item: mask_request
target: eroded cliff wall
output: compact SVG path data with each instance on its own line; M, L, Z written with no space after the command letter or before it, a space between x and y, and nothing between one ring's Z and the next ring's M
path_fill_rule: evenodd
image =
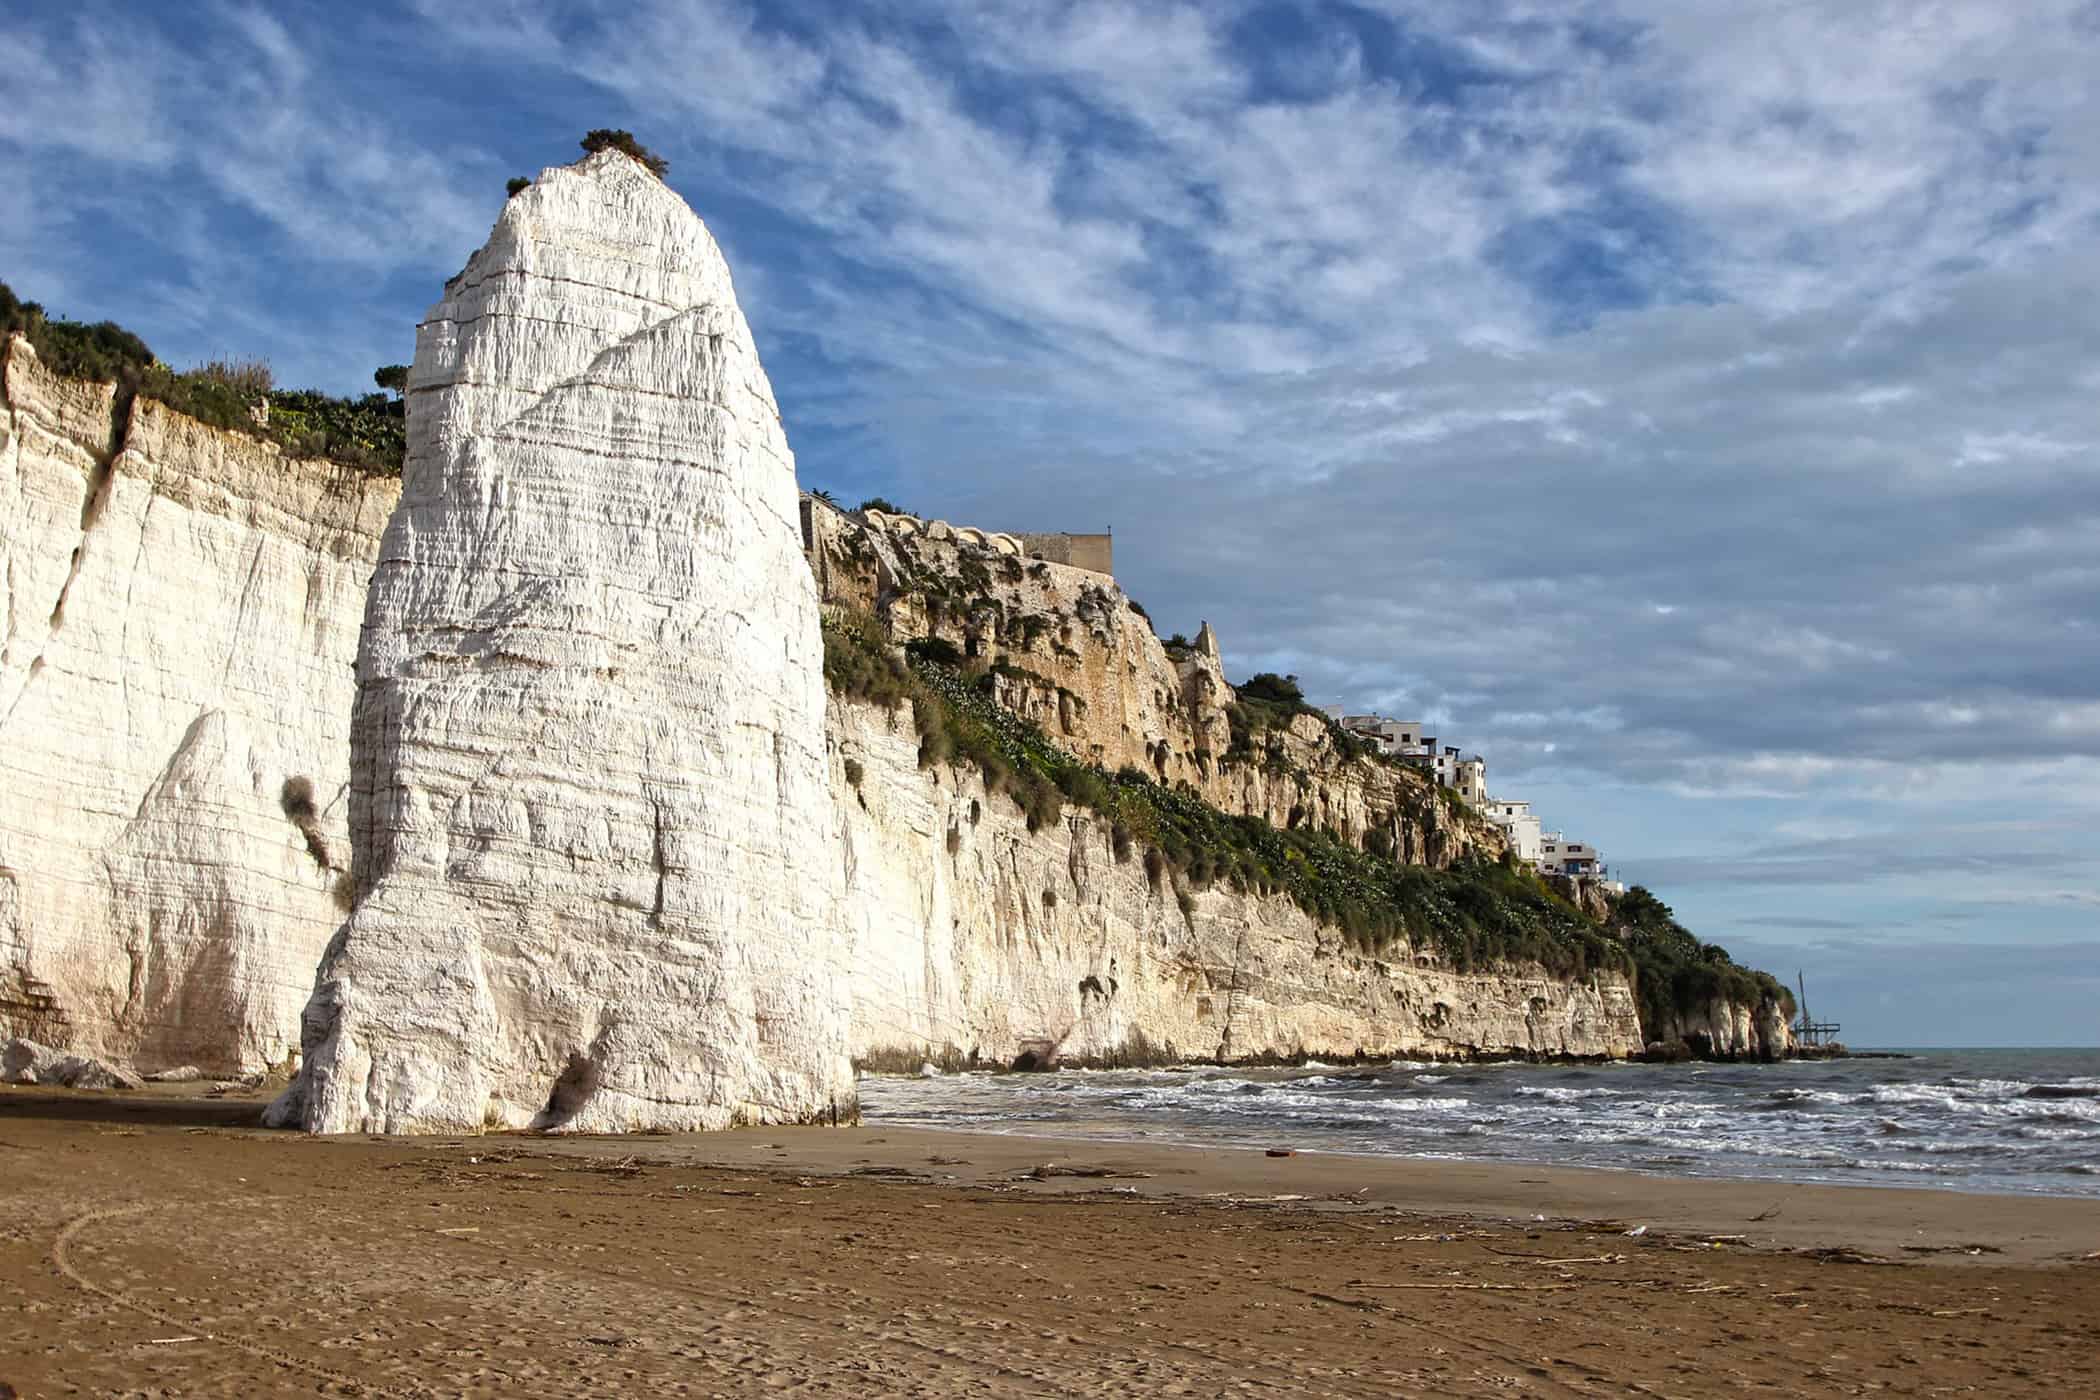
M1010 796L988 793L974 771L917 767L918 741L907 711L833 700L830 724L853 957L853 1051L864 1064L905 1069L921 1063L1008 1065L1024 1055L1070 1063L1129 1063L1146 1059L1524 1055L1623 1056L1642 1049L1636 1004L1623 976L1568 981L1531 968L1461 975L1400 943L1374 957L1357 952L1283 896L1240 895L1221 887L1188 893L1188 905L1131 850L1119 858L1110 824L1075 807L1033 833Z
M272 1117L316 1131L473 1131L486 1125L582 1131L685 1130L853 1113L838 909L840 874L827 774L821 640L816 592L798 540L792 455L723 257L697 215L638 161L608 150L543 174L506 204L493 232L418 329L403 498L385 534L367 608L350 742L356 909L329 948L304 1020L304 1069Z
M188 1063L228 1072L286 1060L318 955L343 914L337 896L349 865L346 788L351 677L367 576L396 487L323 462L288 459L272 446L203 427L148 400L119 402L114 388L49 375L25 339L4 345L5 420L0 420L0 852L0 1034L21 1034L149 1068Z
M1447 800L1426 776L1395 763L1345 752L1334 728L1309 713L1257 733L1233 729L1234 690L1224 676L1216 637L1206 623L1188 645L1170 650L1112 578L1086 569L1022 556L1012 538L909 516L847 513L817 501L808 515L810 563L826 603L873 615L896 642L935 637L994 670L995 697L1070 753L1112 771L1128 765L1169 786L1185 783L1224 812L1260 817L1279 829L1304 825L1411 864L1445 867L1472 854L1496 859L1506 847L1500 829Z

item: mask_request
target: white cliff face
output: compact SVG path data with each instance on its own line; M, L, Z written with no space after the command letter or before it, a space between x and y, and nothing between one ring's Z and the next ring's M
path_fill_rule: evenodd
M492 235L421 325L411 378L410 445L402 501L385 534L358 657L350 801L357 907L326 955L306 1016L306 1065L275 1114L315 1131L463 1131L487 1125L593 1131L712 1128L854 1111L838 933L839 868L825 757L822 657L815 588L799 549L792 458L724 261L703 224L669 189L627 157L608 151L543 176L508 203Z
M1375 958L1356 952L1282 896L1259 898L1217 889L1194 893L1185 914L1172 887L1149 876L1140 850L1117 857L1110 825L1076 808L1034 834L1010 797L987 794L974 771L917 768L917 737L907 712L834 701L831 725L853 955L853 1053L878 1068L915 1068L922 1060L1005 1065L1024 1055L1067 1062L1123 1063L1192 1058L1550 1055L1620 1057L1642 1049L1635 999L1621 976L1574 983L1535 970L1463 975L1401 948Z
M336 893L348 870L346 779L351 673L366 578L396 487L323 462L288 459L272 446L198 425L147 400L119 409L111 387L53 377L24 340L4 346L5 419L0 421L0 557L5 619L0 639L0 1031L147 1068L192 1063L225 1073L283 1063L298 1043L298 1018L318 955L342 916Z
M1650 1029L1665 1046L1684 1045L1698 1054L1726 1059L1776 1059L1793 1052L1792 1030L1780 1006L1769 1000L1755 1007L1717 997L1703 1004L1678 1010L1666 1019L1662 1027Z

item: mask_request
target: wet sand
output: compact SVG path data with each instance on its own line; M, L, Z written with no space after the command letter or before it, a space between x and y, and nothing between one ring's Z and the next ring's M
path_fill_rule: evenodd
M1657 1178L1606 1172L1104 1144L870 1127L611 1139L315 1139L251 1128L258 1104L171 1093L125 1096L0 1089L0 1378L22 1394L733 1395L1343 1395L2100 1394L2100 1202Z

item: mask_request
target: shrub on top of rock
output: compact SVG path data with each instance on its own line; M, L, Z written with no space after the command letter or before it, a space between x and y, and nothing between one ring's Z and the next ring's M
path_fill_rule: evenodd
M49 317L40 303L20 301L6 284L0 281L0 340L11 334L21 334L32 344L47 369L63 376L109 382L134 378L156 362L152 351L140 337L112 321L87 324Z
M609 149L619 151L640 163L660 180L666 177L670 165L667 160L640 143L631 132L624 129L593 129L579 143L588 154Z

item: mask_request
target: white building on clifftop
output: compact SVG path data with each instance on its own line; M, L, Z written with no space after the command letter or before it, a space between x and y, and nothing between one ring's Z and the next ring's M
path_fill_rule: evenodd
M1575 876L1599 876L1604 869L1600 854L1594 846L1566 838L1563 832L1556 830L1542 833L1539 866L1542 873Z
M1540 822L1529 802L1488 797L1482 805L1483 814L1503 830L1512 852L1522 861L1536 865L1540 859L1542 835Z
M1341 705L1324 707L1324 713L1345 730L1372 745L1382 755L1407 763L1431 775L1437 785L1454 793L1502 830L1512 854L1545 875L1564 875L1598 882L1608 893L1624 893L1624 885L1611 880L1595 846L1569 839L1560 831L1545 832L1529 801L1493 797L1488 791L1485 757L1439 741L1421 721L1394 721L1377 714L1347 714Z

